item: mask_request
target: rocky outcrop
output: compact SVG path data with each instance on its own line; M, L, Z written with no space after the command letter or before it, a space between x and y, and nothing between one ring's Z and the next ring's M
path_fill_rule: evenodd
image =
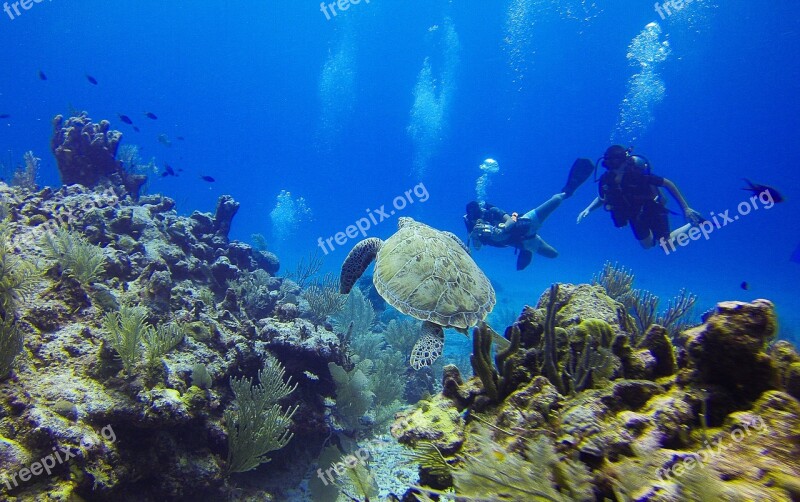
M127 172L120 161L116 158L122 136L121 132L110 129L110 122L103 120L94 124L85 111L80 114L66 119L61 115L57 115L53 120L54 131L51 140L51 150L55 157L62 182L66 185L80 184L89 188L94 188L105 180L122 187L137 201L141 187L148 180L145 175Z
M752 500L795 500L800 492L795 480L800 472L797 462L800 404L791 394L798 392L800 357L787 341L768 348L776 329L774 306L768 301L720 303L703 324L685 331L674 346L663 327L653 325L636 344L625 331L626 322L616 303L592 285L554 287L541 298L538 309L527 307L516 322L525 344L507 360L516 362L515 390L503 399L486 402L485 375L464 381L456 367L449 366L444 371L443 393L399 416L391 430L398 440L423 453L429 441L443 456L439 461L427 456L419 478L438 491L454 486L458 495L468 497L475 486L459 482L463 472L481 472L494 490L505 490L516 480L512 472L495 477L487 473L504 471L505 466L547 460L520 454L545 439L558 451L560 460L577 459L589 472L595 499L656 500L722 500L735 493ZM608 379L574 393L565 394L541 373L548 329L555 333L556 349L552 354L560 378L569 377L576 366L569 360L576 344L585 347L583 340L613 338L613 353L622 362ZM526 479L526 485L561 491L567 501L571 492L561 479ZM483 451L488 437L494 453L476 458L476 452ZM454 475L430 477L431 470ZM676 350L687 354L676 359Z
M0 481L0 498L43 499L53 495L97 500L144 499L225 499L230 495L224 472L227 445L223 411L231 405L230 377L255 376L268 352L277 357L298 389L285 399L285 406L301 405L294 418L294 440L271 461L269 472L297 486L330 432L326 399L336 395L327 363L344 364L337 335L300 318L295 302L299 289L283 278L273 277L259 265L267 260L275 272L279 263L241 242L228 240L227 234L238 204L231 197L221 197L216 215L196 213L189 218L177 215L171 198L145 195L138 202L122 197L122 190L106 186L101 193L76 184L34 193L10 189L0 182L0 195L9 212L12 239L10 246L16 255L46 265L44 276L19 310L20 328L25 334L25 357L19 357L11 377L0 385L0 455L5 471L16 472L59 448L75 455L50 475L7 486ZM178 345L151 366L142 361L137 371L125 371L103 322L107 312L118 310L120 305L147 306L147 321L154 325L178 324L185 333ZM42 237L63 228L80 230L90 243L101 247L105 265L99 283L85 284L66 274L42 253ZM209 374L209 382L200 387L194 385L198 365Z
M777 319L773 304L766 300L757 300L751 303L739 302L723 302L718 304L703 325L687 330L681 335L689 357L689 364L682 373L683 381L690 385L706 389L717 409L728 413L749 407L764 391L779 388L778 375L772 359L767 352L768 344L775 336L777 331Z

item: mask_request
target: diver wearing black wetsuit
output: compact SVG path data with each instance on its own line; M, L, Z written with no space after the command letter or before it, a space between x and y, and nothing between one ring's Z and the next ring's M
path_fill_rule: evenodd
M630 154L630 150L618 145L613 145L607 149L602 159L602 164L607 170L599 179L599 196L585 209L579 215L577 220L578 224L592 211L602 206L609 212L616 227L623 227L630 224L635 237L644 249L652 248L658 241L667 240L689 230L691 226L703 220L698 213L690 208L678 189L670 180L650 173L649 165L643 157ZM670 233L666 199L661 192L660 187L665 188L679 204L688 223Z

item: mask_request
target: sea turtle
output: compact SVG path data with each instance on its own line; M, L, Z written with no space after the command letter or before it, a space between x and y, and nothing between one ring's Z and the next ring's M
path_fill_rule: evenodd
M361 241L351 250L342 266L339 291L346 295L374 259L373 282L379 294L391 305L403 313L423 321L421 335L413 347L410 359L411 366L415 369L430 365L441 355L444 343L444 328L454 328L467 335L467 328L480 323L496 304L495 292L489 280L473 260L461 240L452 233L441 231L407 217L400 217L398 223L398 231L385 242L378 238L369 238Z

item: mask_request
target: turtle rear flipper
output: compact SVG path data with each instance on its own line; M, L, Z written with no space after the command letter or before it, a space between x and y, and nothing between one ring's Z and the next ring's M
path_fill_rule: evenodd
M441 356L444 344L444 333L441 326L427 321L422 324L421 335L413 347L410 358L410 364L416 371L426 366L429 366Z
M376 238L369 238L359 242L349 253L342 266L340 278L340 294L348 294L356 282L361 276L366 269L375 258L383 243L382 239Z

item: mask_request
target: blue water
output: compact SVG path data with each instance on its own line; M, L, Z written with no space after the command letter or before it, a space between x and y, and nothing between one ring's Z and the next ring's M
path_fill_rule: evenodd
M28 149L42 158L41 184L60 184L49 144L52 117L71 108L88 111L93 120L107 119L124 133L124 142L140 146L142 158L184 169L179 178L152 176L149 191L174 197L182 214L213 210L218 195L231 194L242 204L231 235L244 241L261 232L287 268L318 248L317 239L332 236L421 182L428 196L368 230L368 236L388 237L401 213L464 236L463 206L473 198L482 160L496 158L501 168L486 191L489 201L509 211L526 212L560 189L575 157L598 158L613 138L625 138L653 163L654 172L674 181L694 208L705 214L735 209L747 197L741 177L776 187L787 201L754 212L673 254L639 248L628 228L615 230L608 215L598 210L578 227L574 219L597 193L589 181L547 221L540 234L562 254L555 261L537 257L528 269L517 273L512 250L481 249L475 259L502 288L499 304L516 308L533 302L551 282L585 282L609 259L635 270L638 285L667 298L684 287L698 294L701 310L721 300L767 298L777 303L785 332L800 332L800 265L789 260L800 239L797 162L800 157L800 57L799 4L786 0L763 3L741 0L714 3L697 0L662 20L651 2L518 0L490 2L365 0L327 21L317 2L190 2L59 0L36 3L13 20L0 12L3 70L0 74L0 113L12 116L1 120L0 155L17 163ZM644 69L626 58L632 40L656 20L661 32L651 50L668 40L668 56ZM304 199L314 218L279 231L270 216L281 189ZM647 124L623 132L617 124L633 75L646 84L631 110ZM355 238L326 255L326 269L337 270ZM141 133L118 121L118 112L131 116ZM169 148L156 139L163 133L172 141ZM201 175L214 176L216 183L202 182ZM683 223L682 217L672 217L673 228Z

